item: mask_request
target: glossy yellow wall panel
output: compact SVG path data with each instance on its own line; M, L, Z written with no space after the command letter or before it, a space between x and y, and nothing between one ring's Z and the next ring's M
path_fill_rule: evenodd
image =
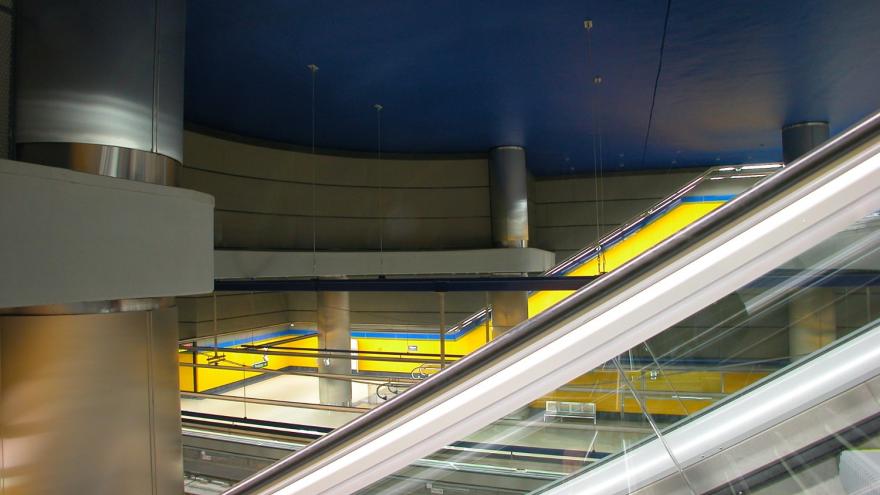
M725 203L724 201L682 203L623 240L614 245L604 252L602 258L595 258L585 263L565 276L594 276L600 274L600 263L603 273L611 271L622 265ZM570 295L574 291L541 291L531 295L529 299L529 318L535 316Z

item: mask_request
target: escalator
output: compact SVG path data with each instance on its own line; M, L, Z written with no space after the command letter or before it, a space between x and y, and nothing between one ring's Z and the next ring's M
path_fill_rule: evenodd
M226 493L320 494L325 493L792 493L871 493L876 427L880 406L880 290L880 186L880 114L875 114L633 259L399 396L238 484ZM474 484L473 471L510 469L506 484ZM490 448L499 445L527 446L542 457L520 458ZM456 444L470 447L456 452Z

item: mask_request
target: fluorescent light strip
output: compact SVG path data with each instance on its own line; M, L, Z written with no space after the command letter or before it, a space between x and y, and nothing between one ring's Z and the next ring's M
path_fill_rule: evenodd
M765 177L769 174L750 174L746 175L735 175L729 177L732 179L743 179L756 178Z

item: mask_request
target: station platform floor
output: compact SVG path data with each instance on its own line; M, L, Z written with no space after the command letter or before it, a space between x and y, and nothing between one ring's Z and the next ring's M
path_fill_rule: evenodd
M649 424L643 421L607 420L600 419L596 425L583 422L545 422L539 410L528 417L502 420L469 436L463 440L471 442L500 444L604 453L624 450L652 434ZM359 414L283 406L248 403L206 398L184 398L180 399L182 410L321 427L336 428L356 418ZM291 375L279 375L251 384L226 391L221 395L248 398L260 398L295 402L318 403L318 378L314 377ZM370 387L366 384L354 382L352 386L352 397L355 404L369 402Z

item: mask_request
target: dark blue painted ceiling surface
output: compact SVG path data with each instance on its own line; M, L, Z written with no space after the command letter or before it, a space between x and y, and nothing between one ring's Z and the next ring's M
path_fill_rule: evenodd
M311 77L307 64L317 64L317 143L320 148L375 151L377 146L376 102L383 105L382 148L388 152L423 153L483 152L496 145L515 144L527 147L529 168L538 176L593 172L598 150L605 170L631 170L781 160L780 126L802 120L829 120L835 133L880 107L880 0L672 0L665 45L647 149L645 145L667 5L666 0L536 1L294 0L188 0L185 117L194 124L248 137L309 146L311 142ZM584 18L594 20L589 58ZM593 84L594 75L602 75L602 84Z

